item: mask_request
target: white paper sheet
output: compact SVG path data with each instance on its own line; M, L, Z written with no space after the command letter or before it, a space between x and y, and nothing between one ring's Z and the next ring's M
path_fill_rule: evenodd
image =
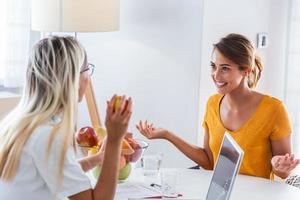
M152 187L149 185L142 184L138 183L134 184L135 183L120 183L122 184L118 184L115 197L115 200L125 200L139 198L143 198L152 197L161 196L161 194L160 190L159 190L154 187Z

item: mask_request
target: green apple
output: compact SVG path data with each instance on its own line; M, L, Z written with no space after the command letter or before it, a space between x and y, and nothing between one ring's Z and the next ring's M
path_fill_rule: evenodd
M96 125L94 128L95 131L99 139L99 140L103 140L107 135L107 132L105 128L100 126Z
M132 164L128 163L124 166L126 167L124 167L119 171L119 175L118 179L120 180L124 180L128 178L130 174L131 170L131 165Z
M101 166L96 166L98 167L94 167L92 170L92 173L95 179L99 179L98 178L101 172Z
M130 163L127 163L121 170L120 168L118 180L124 180L128 178L130 174L132 168ZM99 179L98 178L101 172L101 166L96 166L98 167L94 167L92 170L92 173L95 179Z

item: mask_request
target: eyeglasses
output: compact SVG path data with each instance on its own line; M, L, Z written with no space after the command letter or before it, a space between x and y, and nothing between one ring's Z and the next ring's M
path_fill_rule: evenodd
M94 64L88 63L87 67L86 67L83 69L82 69L80 73L84 73L84 72L88 71L88 75L91 76L92 76L93 72L94 72L94 68L95 68Z

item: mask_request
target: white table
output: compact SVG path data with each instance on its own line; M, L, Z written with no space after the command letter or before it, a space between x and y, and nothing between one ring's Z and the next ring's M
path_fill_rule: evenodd
M282 182L272 181L266 179L242 175L238 175L235 182L231 196L231 200L286 200L300 199L300 189L289 185ZM183 169L178 169L179 175L178 188L178 192L182 193L183 197L177 199L205 199L206 195L212 175L212 171L201 170ZM150 178L142 175L142 169L135 169L127 181L129 183L137 184L139 183L150 184L154 182L160 183L158 179Z

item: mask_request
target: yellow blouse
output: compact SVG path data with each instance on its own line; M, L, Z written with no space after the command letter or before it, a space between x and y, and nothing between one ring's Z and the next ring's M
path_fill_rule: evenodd
M271 140L277 140L289 136L291 133L291 124L285 107L281 101L275 98L266 95L265 94L256 110L244 125L235 131L230 131L225 128L222 123L219 110L221 101L224 96L220 94L215 94L208 101L204 120L202 125L207 133L209 134L209 146L213 155L214 163L216 163L219 150L225 131L227 131L236 141L244 151L244 158L239 173L248 175L272 179L271 172L272 172L271 159L272 157Z

